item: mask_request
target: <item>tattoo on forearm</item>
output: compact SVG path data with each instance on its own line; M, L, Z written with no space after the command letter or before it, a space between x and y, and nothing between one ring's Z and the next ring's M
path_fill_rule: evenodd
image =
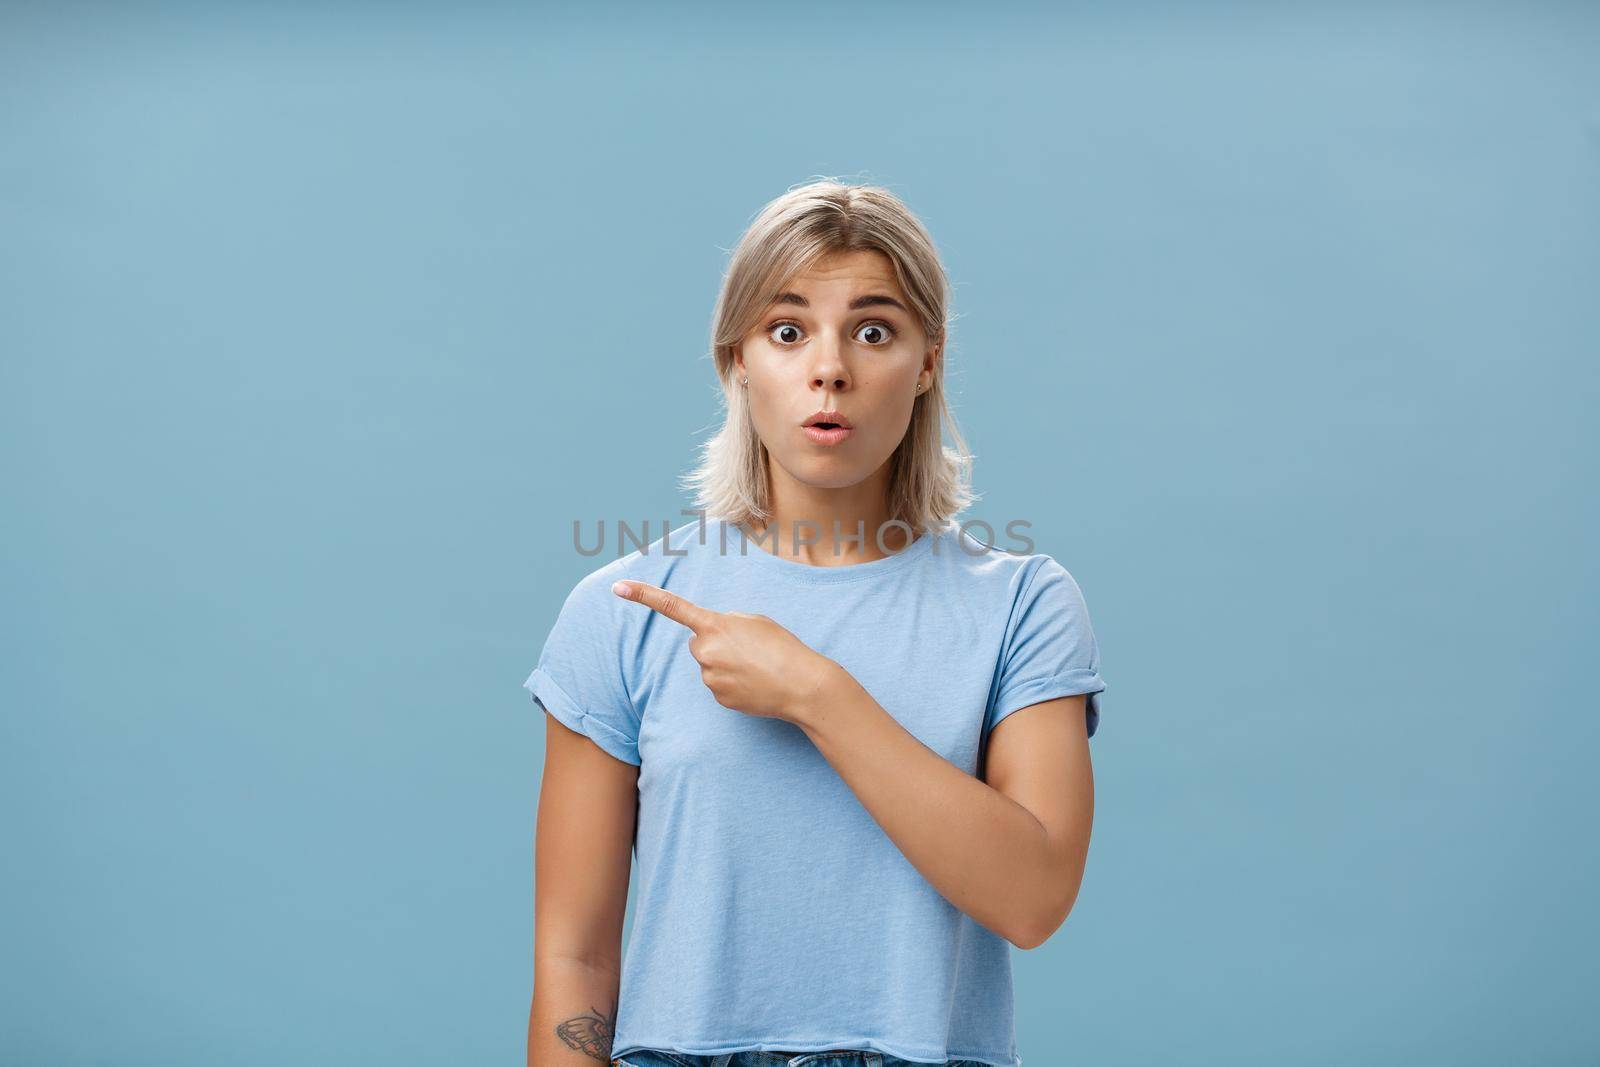
M602 1062L610 1062L615 1016L615 1012L609 1017L603 1012L591 1006L590 1013L573 1017L557 1024L555 1031L560 1040L569 1047Z

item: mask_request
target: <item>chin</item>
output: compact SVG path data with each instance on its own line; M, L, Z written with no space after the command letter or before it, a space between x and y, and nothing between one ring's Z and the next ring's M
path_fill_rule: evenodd
M858 464L846 463L842 458L808 457L800 464L782 464L786 472L796 481L811 488L824 489L842 489L857 485L871 475L872 468L861 468Z

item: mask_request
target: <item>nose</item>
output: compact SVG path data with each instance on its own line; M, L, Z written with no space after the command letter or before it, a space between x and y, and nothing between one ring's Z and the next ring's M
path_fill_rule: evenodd
M824 389L843 390L849 387L850 374L841 354L841 347L837 341L819 340L814 346L815 360L811 374L811 385Z

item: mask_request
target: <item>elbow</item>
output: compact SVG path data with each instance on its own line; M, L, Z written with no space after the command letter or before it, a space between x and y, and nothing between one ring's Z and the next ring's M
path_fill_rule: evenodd
M1019 920L1006 935L1008 941L1019 949L1030 950L1043 945L1063 925L1075 904L1081 882L1075 879L1066 887L1067 891L1054 897L1045 904L1034 908Z
M1046 940L1048 935L1044 938L1039 938L1031 935L1023 936L1013 934L1007 936L1007 940L1015 947L1022 950L1030 950L1039 946Z
M1031 950L1045 943L1063 924L1075 905L1085 872L1087 855L1087 833L1069 838L1070 848L1047 831L1045 846L1032 855L1034 862L1027 879L1031 891L1018 897L1006 939L1017 948Z
M1036 922L1007 935L1007 940L1018 949L1031 950L1044 944L1061 924L1060 920L1054 921Z

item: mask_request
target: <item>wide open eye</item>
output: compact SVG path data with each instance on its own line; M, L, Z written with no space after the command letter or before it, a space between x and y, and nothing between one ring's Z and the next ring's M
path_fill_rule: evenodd
M876 339L868 339L864 342L878 348L893 342L896 332L893 326L885 321L877 320L863 324L857 331L858 338L864 331L871 331L876 334Z
M799 325L789 320L772 324L768 329L768 335L770 339L781 345L790 345L798 342L801 331ZM779 331L787 331L787 335L782 337L774 336Z
M893 325L883 320L874 320L863 324L857 328L856 338L873 347L883 347L893 342L898 333ZM790 346L796 344L804 334L799 324L789 320L784 320L771 324L767 329L768 338L780 346Z

